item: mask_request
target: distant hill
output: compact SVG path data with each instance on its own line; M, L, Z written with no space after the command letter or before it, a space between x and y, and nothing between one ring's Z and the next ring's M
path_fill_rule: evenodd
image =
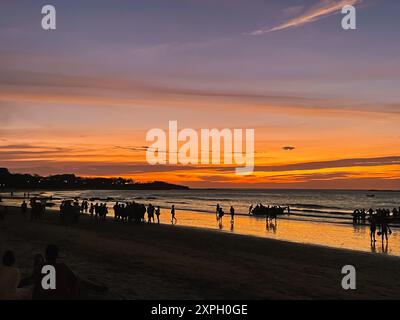
M45 177L37 175L25 174L11 174L7 168L0 168L0 189L26 189L33 190L37 189L62 190L91 189L114 190L188 190L188 187L164 182L160 181L156 181L147 183L138 183L131 179L117 178L89 178L79 177L73 174L62 174Z

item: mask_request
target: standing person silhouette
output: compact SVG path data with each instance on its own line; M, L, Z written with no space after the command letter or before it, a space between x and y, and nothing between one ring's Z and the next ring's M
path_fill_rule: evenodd
M152 204L149 204L147 208L148 223L151 223L152 217L152 211L153 209Z
M93 203L91 203L89 211L91 220L93 220L95 208Z
M384 238L386 239L386 243L388 243L388 231L390 235L391 234L392 234L391 228L389 226L386 220L384 219L382 220L381 229L382 243L384 242Z
M221 206L219 209L218 218L217 218L220 224L222 224L222 220L225 213L224 212Z
M159 205L155 211L155 214L157 218L157 224L160 224L160 207Z
M375 217L372 216L371 218L370 225L370 238L372 243L376 242L375 233L376 235L376 221Z
M177 221L177 220L175 216L175 205L172 205L171 210L171 223L174 224L174 221L176 225Z
M221 208L219 204L219 202L216 206L216 216L217 222L219 219L219 213Z
M235 221L234 220L235 210L233 206L231 206L230 211L231 218L231 222Z
M23 215L25 215L27 211L28 207L26 202L24 199L23 203L22 203L20 208Z

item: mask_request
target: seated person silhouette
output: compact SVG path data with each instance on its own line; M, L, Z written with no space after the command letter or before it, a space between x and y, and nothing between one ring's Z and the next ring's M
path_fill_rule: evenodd
M18 268L14 267L16 259L14 253L11 251L6 251L3 256L2 264L0 267L0 300L13 300L17 299L17 289L20 279L20 272Z
M47 275L42 273L42 268L37 268L39 269L36 273L34 281L34 285L32 297L33 300L71 300L79 298L79 282L76 276L66 264L58 261L58 247L54 245L48 245L46 249L45 261L42 267L46 265L50 265L54 267L56 272L56 282L55 280L56 288L54 289L45 289L42 285L42 280Z

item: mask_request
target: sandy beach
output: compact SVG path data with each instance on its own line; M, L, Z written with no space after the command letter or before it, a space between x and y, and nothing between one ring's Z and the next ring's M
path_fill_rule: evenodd
M31 222L16 209L11 207L4 221L0 221L0 252L9 249L14 250L17 256L17 264L23 275L30 275L33 254L42 252L48 243L59 244L63 260L81 277L109 287L108 293L98 293L85 288L82 293L82 299L398 299L400 292L398 288L400 259L395 257L292 243L288 242L212 231L187 227L163 225L126 225L109 221L98 223L84 215L77 225L62 225L56 215L48 214L40 221ZM355 265L357 272L357 289L346 291L341 288L342 266Z

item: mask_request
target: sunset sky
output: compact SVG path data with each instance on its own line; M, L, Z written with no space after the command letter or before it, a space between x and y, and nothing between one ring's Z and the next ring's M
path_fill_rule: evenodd
M28 1L22 0L2 0L0 4L0 167L7 167L13 172L42 174L71 173L86 176L125 176L141 181L161 180L196 187L400 189L400 19L400 2L396 0L145 0ZM249 176L235 176L235 165L151 166L147 164L144 150L146 133L151 128L168 128L168 120L177 120L180 128L255 128L255 172ZM52 3L57 8L57 28L54 32L41 30L41 7ZM352 3L357 9L357 30L344 31L341 27L341 6Z

